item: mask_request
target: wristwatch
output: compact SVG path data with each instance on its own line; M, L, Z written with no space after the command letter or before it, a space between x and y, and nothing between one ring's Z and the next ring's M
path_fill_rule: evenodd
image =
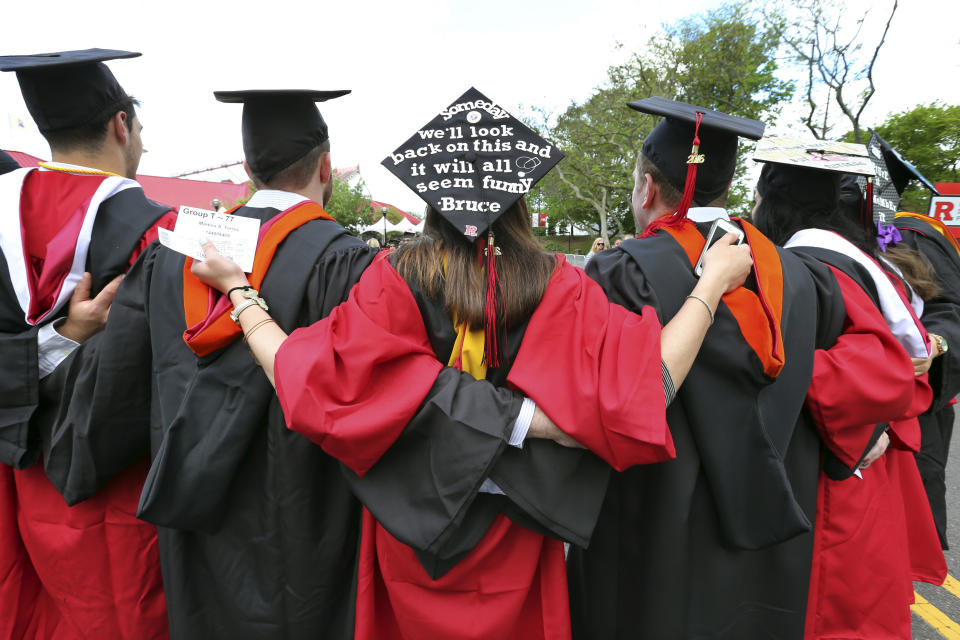
M937 356L942 355L948 351L948 347L947 340L943 337L939 335L935 334L928 334L932 341L936 344L938 351Z
M239 316L242 311L254 305L258 305L265 311L270 310L264 299L259 296L259 292L251 287L240 290L240 295L246 299L235 307L230 313L231 319L239 326Z

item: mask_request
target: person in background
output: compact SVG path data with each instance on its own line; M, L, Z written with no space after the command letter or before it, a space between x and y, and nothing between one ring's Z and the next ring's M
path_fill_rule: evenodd
M376 238L371 238L366 241L367 245L376 250L379 250L381 246L379 240Z
M142 152L141 123L135 109L136 101L125 92L103 61L141 55L133 52L94 49L29 56L0 56L0 71L15 71L29 112L50 146L53 161L7 173L0 177L0 245L5 263L0 279L6 282L0 314L0 387L0 605L0 637L58 638L166 638L167 614L162 590L156 528L134 517L149 464L144 452L80 505L66 505L56 480L64 470L45 425L68 406L52 391L60 363L82 340L101 328L120 277L156 237L160 227L172 228L176 216L167 207L149 201L135 179Z
M869 210L860 208L860 191L852 175L842 180L838 171L770 162L764 166L757 186L756 225L774 241L828 265L840 283L847 317L839 348L818 352L806 402L828 452L818 487L818 509L804 638L869 637L909 638L914 579L939 584L946 575L946 567L913 454L921 444L916 416L928 408L932 395L926 376L903 357L927 359L928 338L908 300L918 283L909 284L879 249ZM855 206L841 206L841 194L854 193ZM869 315L882 314L880 328L869 328ZM890 335L895 339L896 350L881 348ZM907 399L906 405L896 406L899 397ZM866 358L859 365L849 357Z
M593 242L590 251L586 254L584 262L584 268L597 253L604 250L605 246L605 243L602 237L597 237Z

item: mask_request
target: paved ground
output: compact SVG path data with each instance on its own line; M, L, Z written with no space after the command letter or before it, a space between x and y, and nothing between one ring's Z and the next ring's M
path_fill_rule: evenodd
M947 471L948 537L951 548L946 554L950 575L953 581L948 578L948 583L944 588L925 584L916 584L916 592L930 604L914 606L913 640L960 640L960 414L955 425ZM927 620L920 616L922 611Z

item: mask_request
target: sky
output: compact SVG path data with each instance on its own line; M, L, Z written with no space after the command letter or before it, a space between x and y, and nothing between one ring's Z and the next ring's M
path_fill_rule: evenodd
M140 100L145 152L139 172L167 176L242 160L240 133L241 106L217 103L213 90L272 89L353 89L349 96L320 105L330 129L333 164L338 167L358 166L372 197L417 213L424 203L381 166L379 161L472 85L517 116L536 108L559 114L573 101L582 101L604 82L606 69L639 48L662 24L719 6L720 0L688 0L684 3L643 0L550 1L356 0L349 2L248 2L212 3L182 0L129 2L47 0L17 5L17 29L8 15L0 55L37 53L95 47L140 51L143 57L107 63L126 90ZM866 124L880 123L887 114L936 100L960 105L960 3L955 0L903 0L877 64L877 92L865 116ZM0 73L0 147L49 157L47 146L30 122L13 73ZM884 17L890 0L848 0L844 15L866 15L868 22ZM778 132L796 131L794 106L785 108ZM14 126L17 117L28 123L25 129Z

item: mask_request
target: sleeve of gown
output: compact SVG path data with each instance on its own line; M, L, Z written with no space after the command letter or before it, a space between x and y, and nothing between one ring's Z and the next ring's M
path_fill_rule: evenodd
M872 441L877 423L884 423L901 416L908 411L914 398L915 381L911 359L890 332L881 314L872 301L853 280L840 271L831 267L843 294L846 311L843 333L832 348L815 351L814 370L806 402L807 406L825 444L847 467L854 468Z
M148 250L129 272L117 292L106 329L79 347L51 374L41 382L43 416L38 420L46 474L68 503L72 505L93 495L106 481L149 452L149 438L152 380L152 356L145 304L148 293L146 289L156 252Z
M423 403L395 441L361 477L352 471L345 471L356 495L375 517L394 537L417 550L429 554L444 555L443 546L459 526L502 453L507 449L507 440L523 401L522 394L474 378L452 367L444 367L439 372Z
M535 401L558 427L618 471L635 465L663 461L675 456L672 438L666 424L661 362L660 337L661 326L652 307L640 305L639 315L608 301L603 289L580 270L563 263L555 273L528 325L524 340L508 377L509 383ZM591 273L595 275L606 267L605 254L598 254L591 262ZM640 291L645 281L641 276L635 290Z
M38 328L32 327L25 331L14 333L0 332L0 360L3 364L3 373L0 377L0 462L16 468L25 468L36 462L39 455L39 449L29 436L30 423L38 407L40 375L38 357Z
M933 402L927 411L934 413L946 406L960 391L960 257L954 252L949 254L936 242L916 233L907 230L903 233L912 235L916 242L916 248L930 261L941 289L938 294L925 302L921 321L928 332L942 336L947 340L948 352L934 359L929 374L929 382L933 392Z
M305 435L360 476L364 475L392 445L423 404L443 367L433 352L418 308L408 286L385 258L377 258L364 273L346 301L318 322L292 332L277 352L274 371L277 393L288 427Z

